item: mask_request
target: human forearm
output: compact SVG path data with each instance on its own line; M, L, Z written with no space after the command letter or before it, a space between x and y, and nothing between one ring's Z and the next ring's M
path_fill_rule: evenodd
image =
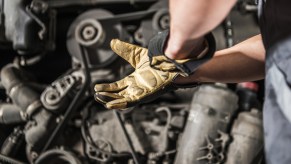
M226 16L234 4L235 4L236 0L182 0L170 0L170 13L171 17L170 32L170 36L167 45L165 49L165 54L171 58L178 59L187 58L189 54L195 47L199 41L198 39L216 27Z
M216 52L214 58L205 64L200 67L194 74L189 77L185 78L182 77L177 79L176 82L179 83L204 82L216 82L233 83L245 81L250 81L262 79L264 76L264 71L265 51L262 42L261 36L257 35L243 42L236 45L236 46Z

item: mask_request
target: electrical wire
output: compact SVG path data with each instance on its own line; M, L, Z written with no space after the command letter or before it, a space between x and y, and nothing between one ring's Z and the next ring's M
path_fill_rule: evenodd
M140 161L136 153L133 145L128 133L127 132L127 131L121 118L120 113L119 113L115 110L113 111L120 125L120 127L121 127L125 137L129 146L133 159L135 163L135 164L139 164L140 162L138 161Z

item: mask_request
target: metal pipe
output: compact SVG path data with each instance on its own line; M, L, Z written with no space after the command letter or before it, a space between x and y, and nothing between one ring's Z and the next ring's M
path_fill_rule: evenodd
M12 124L21 123L26 121L26 117L27 117L25 113L17 106L13 104L4 103L0 103L0 123L5 124Z
M0 158L1 164L3 162L7 164L26 164L23 162L19 161L7 156L0 154Z
M16 67L13 65L6 65L1 71L1 80L2 84L6 90L7 94L10 96L13 101L14 104L18 106L26 113L28 109L33 108L38 108L39 106L40 105L36 105L39 100L39 93L37 92L30 86L31 82L29 78L28 79L29 75L20 69Z

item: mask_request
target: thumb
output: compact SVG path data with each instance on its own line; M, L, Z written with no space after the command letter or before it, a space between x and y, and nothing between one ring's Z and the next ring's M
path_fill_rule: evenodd
M138 67L136 66L140 63L142 56L143 58L146 54L147 56L147 49L139 46L124 42L117 39L112 39L110 45L112 50L118 55L124 59L128 62L135 68Z

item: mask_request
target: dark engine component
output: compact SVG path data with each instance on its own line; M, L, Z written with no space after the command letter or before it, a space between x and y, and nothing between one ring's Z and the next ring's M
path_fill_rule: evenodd
M81 163L77 157L72 153L64 150L59 150L55 149L57 150L50 150L42 154L35 162L35 164L53 164L51 163L58 164L64 163L73 164L81 164Z
M17 152L24 141L24 137L23 128L17 127L13 129L13 131L7 138L4 142L1 148L1 154L6 155L13 157L17 154Z
M38 154L40 153L50 137L51 133L55 130L56 126L59 124L63 117L64 110L68 107L70 101L74 95L79 80L81 79L71 75L68 75L58 79L54 82L44 90L41 96L41 101L43 106L38 112L33 115L31 119L26 125L25 138L27 143L28 153L32 160L36 158L34 154Z
M8 104L9 103L5 104L1 104L0 109L0 123L5 124L9 124L20 123L26 121L26 118L27 120L25 113L17 106L12 104Z
M224 87L218 86L205 85L200 87L194 95L191 105L189 114L186 126L179 145L179 149L175 161L176 164L203 163L222 163L225 158L225 153L227 144L229 141L229 137L227 133L227 129L229 128L231 119L233 115L237 108L237 104L238 98L236 94L230 90Z
M143 47L147 47L150 40L155 34L161 31L168 29L170 26L170 18L168 10L168 1L160 1L160 2L153 5L149 10L158 10L153 16L151 19L146 19L142 20L141 24L138 30L135 32L134 37L135 41L142 45Z
M260 103L257 96L258 88L258 84L257 84L254 82L243 82L245 83L240 83L237 85L236 92L237 93L239 97L239 101L238 106L239 104L239 109L243 111L249 111L253 108L255 108L260 109L261 107Z
M128 113L121 113L124 120L124 124L135 151L140 155L149 157L148 162L173 161L169 156L173 156L176 152L175 145L178 135L183 129L185 122L185 118L188 107L186 104L174 105L169 107L165 104L160 106L154 105L143 106L139 109L134 110ZM93 138L86 147L86 152L90 158L100 162L105 162L120 161L116 159L129 160L130 154L125 152L130 152L130 149L128 145L121 129L113 111L103 110L101 106L98 111L95 107L91 107L91 112L84 115L88 117L83 128L84 137Z
M89 60L88 67L92 69L101 68L106 66L113 62L117 57L110 48L110 42L112 38L120 38L124 40L124 34L121 24L117 22L107 21L106 20L114 17L112 13L106 10L100 9L94 9L96 10L87 11L79 16L71 25L67 35L67 45L69 52L72 56L75 62L82 63L81 55L81 51L79 43L85 47L88 53Z
M259 110L255 109L253 109L249 112L244 112L240 113L232 128L231 133L233 140L231 144L229 146L227 154L227 159L226 164L234 164L259 163L262 161L263 145L263 137L262 118L262 114Z
M34 87L32 80L33 78L29 74L13 65L8 65L1 69L1 75L2 83L7 93L12 100L12 101L17 107L16 107L9 105L9 107L15 108L12 110L6 110L3 108L3 112L5 111L10 113L12 112L16 115L17 115L17 111L19 111L21 116L25 118L33 114L41 105L39 98L39 94L36 87ZM22 110L20 111L16 108L18 107ZM6 105L6 108L8 108L8 105ZM3 117L5 114L7 113L3 113Z
M2 29L1 34L1 42L12 42L13 49L18 51L21 54L31 55L32 54L42 53L46 50L52 50L54 47L54 34L55 26L54 22L56 14L55 11L49 9L46 3L39 1L32 1L16 0L10 1L4 0L6 1L2 1L1 6L2 10L1 11L1 23Z
M40 99L44 107L51 112L59 113L62 112L57 110L61 110L65 108L69 105L69 100L70 102L71 97L73 97L74 91L73 91L77 85L78 81L76 77L71 75L67 75L62 78L59 79L46 88L42 94Z
M28 152L30 157L31 155L32 159L36 158L34 154L38 154L42 149L47 141L50 135L55 128L57 124L57 116L53 115L52 113L45 110L42 110L34 116L32 121L28 122L26 126L25 137L27 144Z

